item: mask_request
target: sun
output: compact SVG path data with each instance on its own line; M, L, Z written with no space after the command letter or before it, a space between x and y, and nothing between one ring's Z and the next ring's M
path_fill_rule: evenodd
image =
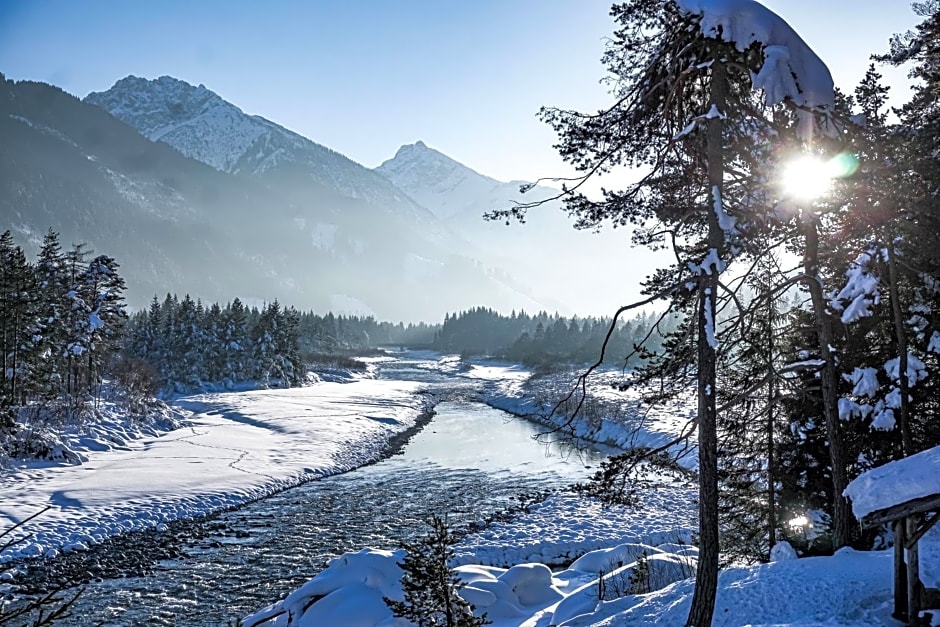
M782 170L780 181L783 191L788 197L805 201L819 198L829 193L836 179L850 176L858 168L858 160L852 155L844 153L829 159L824 159L811 155L801 155L785 164Z
M781 183L784 193L789 197L801 200L812 200L823 196L831 190L834 177L827 166L826 162L814 156L801 156L784 165L781 176Z

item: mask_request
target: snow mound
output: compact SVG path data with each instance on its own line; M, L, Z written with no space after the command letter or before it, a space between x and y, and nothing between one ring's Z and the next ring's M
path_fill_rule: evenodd
M698 527L695 523L694 490L686 486L665 486L645 495L639 507L603 506L599 502L572 494L557 494L529 508L529 512L506 523L496 523L478 533L465 536L455 548L455 562L459 564L480 563L497 566L536 562L552 565L568 564L590 551L631 543L660 544L667 542L690 544L692 531Z
M393 614L382 599L404 600L400 582L403 573L398 564L405 556L405 550L387 551L367 548L355 553L347 553L332 560L325 570L279 602L243 619L242 627L250 627L263 624L272 627L298 627L320 625L343 625L349 627L372 627L393 620Z

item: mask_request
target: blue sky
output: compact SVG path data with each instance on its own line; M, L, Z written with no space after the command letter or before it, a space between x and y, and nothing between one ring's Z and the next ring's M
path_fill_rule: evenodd
M613 29L607 0L387 0L382 2L333 0L251 2L239 0L221 1L3 0L0 4L0 70L10 78L51 82L78 96L106 89L128 73L151 78L166 74L210 88L249 113L262 115L371 167L392 156L401 144L422 140L479 171L506 181L567 173L552 147L555 136L535 115L541 105L594 110L607 102L600 56ZM763 3L786 19L829 65L838 85L849 92L865 71L870 53L886 50L889 37L919 22L906 0L768 0ZM904 71L883 70L901 101L907 85Z

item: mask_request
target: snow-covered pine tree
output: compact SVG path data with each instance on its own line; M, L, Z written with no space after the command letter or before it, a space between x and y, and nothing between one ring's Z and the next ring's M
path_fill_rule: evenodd
M289 307L284 311L283 322L279 339L279 351L282 356L286 375L289 385L299 385L305 380L306 368L300 353L299 338L300 314L295 308Z
M205 362L206 375L210 381L220 381L229 376L225 367L225 355L223 335L224 331L224 323L222 310L218 303L214 303L206 309L204 320L204 330L206 341L203 351L203 358Z
M247 363L249 345L247 312L240 299L236 298L227 306L223 316L223 346L226 372L228 377L234 380L244 380L247 376Z
M485 616L478 617L473 615L471 606L457 592L462 586L458 576L448 565L454 554L453 547L456 542L444 521L435 514L429 519L430 533L414 544L405 544L406 556L399 564L403 570L402 583L404 601L397 601L386 598L385 602L396 616L405 618L419 627L479 627L489 623Z
M24 404L27 394L34 386L33 372L37 365L41 340L39 318L41 311L38 286L33 267L29 263L22 248L14 243L11 232L7 230L0 237L0 373L2 377L0 388L0 409Z
M42 302L42 311L40 317L42 344L41 353L42 357L37 374L40 396L47 400L56 399L64 390L64 385L67 374L67 363L63 356L67 339L65 318L68 305L65 264L66 260L59 241L59 234L50 228L44 237L38 256L36 267L39 295Z
M204 365L202 361L202 343L204 339L201 332L201 322L197 304L188 293L179 301L174 316L174 320L176 329L175 334L171 339L175 360L177 364L174 370L174 379L185 387L197 385L204 379Z
M100 382L106 365L119 349L123 340L123 328L127 318L124 299L125 282L118 272L119 264L109 255L99 255L90 262L82 278L85 287L83 291L86 296L85 304L89 309L88 313L86 354L87 362L87 385L90 390Z
M138 330L140 338L137 344L136 355L145 360L158 372L162 370L165 362L166 346L165 339L162 334L164 310L155 294L148 308L143 328Z
M940 250L936 243L940 234L940 211L937 206L940 193L940 110L937 105L940 91L940 0L913 3L915 12L924 19L915 30L892 38L890 51L878 59L896 65L909 65L911 77L917 80L910 100L899 111L900 123L896 128L904 149L902 154L908 181L918 183L913 192L905 197L904 216L893 226L905 251L896 259L897 271L908 276L907 310L901 313L908 316L909 338L930 376L911 391L917 406L917 421L911 424L913 441L925 443L940 441L940 381L936 374L940 369ZM899 375L907 370L899 365ZM903 357L903 351L898 351L898 357Z
M257 317L249 327L249 334L251 350L251 378L257 379L267 384L281 376L280 363L277 352L278 346L278 329L282 320L282 314L279 303L275 301L265 304Z
M61 348L60 356L64 361L66 372L65 391L67 403L75 409L85 400L83 382L87 380L84 369L87 357L82 357L90 346L89 326L90 326L91 301L84 278L87 267L87 257L89 253L84 243L77 243L65 253L65 269L64 282L66 302L62 328L64 344Z

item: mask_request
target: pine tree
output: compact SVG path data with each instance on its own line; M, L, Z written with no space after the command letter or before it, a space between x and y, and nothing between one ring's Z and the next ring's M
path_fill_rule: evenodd
M40 300L42 301L42 311L40 318L43 357L40 370L37 374L42 395L49 400L56 398L63 392L68 369L66 361L63 357L67 341L66 326L66 314L69 303L67 296L66 273L66 259L60 245L58 233L49 228L41 246L36 265L36 272Z
M239 299L235 298L224 312L223 344L226 375L235 381L244 380L249 376L247 372L247 360L249 344L247 314L246 309Z
M225 369L224 330L224 321L222 311L218 303L213 303L206 311L204 319L205 344L203 350L203 356L206 374L210 381L219 381L231 375Z
M85 361L82 357L91 345L89 333L91 306L86 283L84 281L87 264L86 260L89 253L84 244L78 243L65 253L65 271L64 275L65 301L65 310L62 321L63 344L60 348L60 358L64 360L66 374L65 391L68 402L72 407L76 407L84 400L82 394L82 382L87 380L83 368Z
M123 328L127 318L123 293L125 289L125 282L118 272L119 265L111 256L99 255L90 262L82 278L84 284L85 304L88 309L87 335L86 339L87 373L86 385L90 388L100 382L105 366L120 347L123 339Z
M252 353L252 377L260 380L267 385L272 381L270 379L279 377L279 363L277 359L277 341L278 327L281 316L280 306L276 300L264 306L256 323L250 329L250 334Z
M0 353L0 372L3 376L0 388L0 408L23 404L34 380L30 372L36 365L41 338L39 325L40 305L36 276L22 249L13 242L12 235L9 230L0 235Z
M777 279L773 258L761 261L758 272L748 281L752 300L741 313L746 330L723 374L727 379L719 388L719 400L724 408L719 421L719 458L722 540L723 553L730 558L767 561L776 539L778 526L778 483L777 445L783 422L779 409L780 389L785 386L782 339L786 332L780 296L773 289ZM735 396L726 396L725 389L742 391Z
M617 225L635 225L634 242L653 248L672 247L677 263L654 274L644 286L648 299L630 305L636 307L661 299L677 312L692 311L694 346L675 335L670 346L678 351L666 359L685 359L689 371L694 372L699 406L696 424L699 442L701 553L688 625L710 625L714 607L718 562L717 425L716 387L721 341L717 313L724 307L718 278L737 257L761 254L765 242L759 237L771 215L766 179L781 134L773 113L784 100L804 105L796 113L798 138L807 139L814 129L814 110L833 109L831 82L815 94L801 93L791 71L766 71L764 58L773 54L767 41L724 41L725 29L703 30L703 13L688 12L676 1L634 0L613 6L611 13L620 24L604 58L613 79L614 105L593 115L543 108L543 117L560 133L559 153L583 174L564 186L561 196L580 228L595 228L607 219ZM624 165L647 171L641 181L623 191L603 190L603 200L588 199L579 189L588 178ZM816 77L828 77L824 64L799 40L786 42L802 46L800 54L813 63ZM521 217L535 202L492 213L493 218ZM754 2L753 15L775 21L779 18ZM754 95L754 88L765 90L763 102ZM768 59L769 68L781 59Z
M430 520L431 532L416 544L405 546L407 553L400 565L403 571L402 584L405 601L397 601L386 598L385 602L396 616L408 619L419 627L478 627L489 623L485 616L477 617L472 614L472 607L457 594L462 585L456 573L450 569L449 562L453 559L456 540L450 533L445 522L439 516L433 515Z
M177 363L173 378L185 387L197 385L205 378L201 352L203 339L200 316L196 302L187 293L179 303L174 316L176 330L172 342L174 359Z

